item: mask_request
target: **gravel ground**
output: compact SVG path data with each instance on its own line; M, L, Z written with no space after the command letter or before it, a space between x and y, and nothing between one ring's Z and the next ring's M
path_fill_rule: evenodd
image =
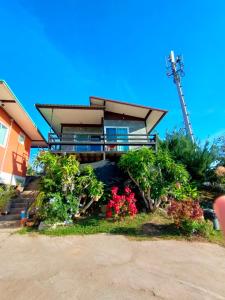
M214 244L168 240L152 241L138 241L130 240L122 236L116 236L103 234L88 236L51 237L36 235L24 235L12 234L12 231L0 229L0 300L23 299L49 299L99 299L177 299L181 300L192 299L225 299L225 249Z

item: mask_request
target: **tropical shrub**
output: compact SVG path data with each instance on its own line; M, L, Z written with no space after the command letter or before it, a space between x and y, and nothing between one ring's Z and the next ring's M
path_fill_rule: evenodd
M62 221L70 222L75 214L77 213L78 207L78 202L76 197L72 196L67 196L66 201L65 200L63 196L58 193L54 193L56 194L49 194L50 198L48 202L46 204L44 208L45 208L45 213L49 222L51 223L58 222L64 222Z
M112 198L109 202L106 207L106 217L109 218L113 217L116 218L123 218L126 216L130 216L134 217L137 213L137 209L135 203L136 202L135 195L131 190L129 187L125 187L124 190L124 194L120 195L118 193L118 187L113 187L111 190L112 196Z
M181 232L187 235L196 234L200 235L206 238L208 238L212 235L214 234L213 226L212 222L203 220L189 220L187 219L183 221L180 227Z
M161 203L163 197L169 194L173 190L176 183L182 184L188 184L189 179L189 175L183 165L175 163L167 151L163 150L158 150L155 154L152 149L145 147L136 150L130 151L120 157L119 165L123 170L127 172L130 178L139 190L142 198L145 204L147 211L151 212L157 209Z
M160 147L165 150L169 151L172 158L178 163L183 164L191 176L192 180L199 181L203 181L208 180L208 174L212 168L212 164L218 159L218 147L214 145L210 145L210 143L206 141L203 146L198 142L193 142L187 135L182 132L177 132L176 131L167 134L165 140L160 142Z
M168 209L168 214L173 220L175 225L184 232L187 233L191 233L197 230L198 226L200 226L198 222L202 222L203 218L203 211L199 204L199 202L190 200L180 201L172 200Z
M0 212L4 212L4 210L11 199L15 194L15 192L14 188L10 186L6 186L2 185L1 187L0 185Z
M43 220L47 220L52 222L63 221L68 221L85 213L92 204L100 199L103 193L103 183L97 179L91 166L87 166L81 169L75 155L55 155L49 152L41 152L38 156L35 163L38 168L43 170L43 175L40 181L40 193L31 209L36 208L36 212L38 217Z
M225 182L225 167L223 166L218 166L215 170L215 172L216 178L218 182L224 184Z
M175 183L172 187L170 193L170 198L172 198L179 201L189 199L195 200L199 198L199 193L196 186L193 184L191 184L187 183L182 185L179 183Z
M33 169L33 167L30 163L27 168L27 170L26 175L29 176L34 176L38 175L37 169L36 171L34 167Z

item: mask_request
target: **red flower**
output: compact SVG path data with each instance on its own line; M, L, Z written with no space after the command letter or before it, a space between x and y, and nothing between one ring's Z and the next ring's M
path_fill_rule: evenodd
M111 218L112 216L112 211L111 210L107 210L106 213L106 218Z
M130 194L131 192L131 190L127 185L124 190L126 192L124 193Z
M118 191L118 187L112 187L112 190L111 188L112 195L116 195Z
M107 205L106 210L106 217L109 218L107 217L117 216L121 218L126 216L127 215L134 216L138 213L135 203L136 202L135 195L131 190L129 187L125 187L123 195L118 195L118 187L113 187L111 190L112 194L112 198Z

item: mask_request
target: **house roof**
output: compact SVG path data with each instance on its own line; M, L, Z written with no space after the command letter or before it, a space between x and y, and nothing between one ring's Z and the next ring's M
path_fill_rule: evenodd
M18 125L23 131L31 140L31 147L35 148L38 147L46 147L47 143L42 135L22 105L16 97L5 81L1 80L0 81L0 105L6 112Z
M96 106L104 107L106 111L109 111L114 113L118 113L144 119L146 123L146 126L148 133L152 131L159 122L165 115L168 111L164 110L147 106L144 106L121 101L113 100L92 96L89 98L90 102L90 106L98 105Z
M103 120L105 111L130 116L136 117L145 121L148 133L152 131L153 129L158 123L165 115L168 111L155 108L133 104L119 101L112 100L91 96L90 99L90 106L72 105L50 104L36 104L36 107L52 129L57 133L61 133L61 125L77 124L84 125L92 124L101 125Z
M75 124L86 125L90 124L91 125L95 124L98 125L102 124L102 122L104 115L104 107L87 106L73 105L49 104L36 104L36 107L46 121L53 130L57 133L61 133L61 126L67 124Z

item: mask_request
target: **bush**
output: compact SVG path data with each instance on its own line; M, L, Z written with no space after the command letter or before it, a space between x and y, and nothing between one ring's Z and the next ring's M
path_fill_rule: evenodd
M194 234L198 234L202 236L202 237L209 238L214 232L212 223L209 221L205 221L203 218L203 211L199 204L199 202L190 200L182 201L177 201L173 200L168 210L168 215L172 217L176 226L181 232L182 233L188 235Z
M187 183L183 185L179 184L181 183L176 183L171 189L170 196L176 200L180 201L181 200L189 199L193 199L195 200L199 198L199 193L196 186L193 184L189 184Z
M198 142L193 142L185 133L175 131L167 134L165 140L160 143L160 148L167 150L175 161L175 162L183 164L191 176L192 180L199 181L203 182L203 181L207 180L208 174L212 168L212 164L217 160L219 154L218 151L218 147L214 145L210 145L207 141L203 146Z
M168 209L168 215L172 217L175 224L179 229L183 229L186 232L192 231L190 230L195 228L194 227L198 221L202 221L203 219L203 211L199 204L199 202L190 200L182 201L180 201L172 200L170 205Z
M106 207L106 217L109 218L113 217L116 218L123 218L127 216L131 216L134 217L137 213L137 209L135 203L136 201L134 193L133 194L131 190L129 187L125 187L123 195L118 195L118 187L113 187L111 190L112 194L112 198L109 202Z
M15 191L13 187L9 186L0 186L0 212L4 212L4 210L11 199L15 194Z
M75 214L77 213L78 209L77 205L78 201L75 197L67 197L66 199L63 197L58 193L50 195L49 194L50 200L46 203L45 208L45 213L47 216L47 218L50 223L58 222L62 222L67 221L65 222L70 222Z
M225 184L225 167L223 166L219 166L215 169L215 173L216 177L218 183Z
M127 172L130 178L139 190L142 198L145 204L147 211L151 212L156 210L160 205L162 200L162 196L166 196L174 187L174 183L187 184L189 179L189 174L181 164L177 164L171 157L167 151L160 150L155 153L154 154L153 150L146 147L141 148L133 151L129 151L125 154L121 156L119 163L120 167Z
M36 159L35 165L43 170L43 175L40 182L40 193L31 209L36 211L36 215L39 219L54 222L70 221L81 214L85 214L86 212L92 204L100 199L103 193L103 183L97 179L91 166L87 166L80 171L79 162L78 162L75 155L62 155L64 156L55 155L49 152L41 152Z
M182 232L183 233L187 235L196 234L197 234L203 237L208 238L212 235L214 234L214 232L212 222L208 221L202 220L195 221L186 219L187 220L182 221L180 228Z

